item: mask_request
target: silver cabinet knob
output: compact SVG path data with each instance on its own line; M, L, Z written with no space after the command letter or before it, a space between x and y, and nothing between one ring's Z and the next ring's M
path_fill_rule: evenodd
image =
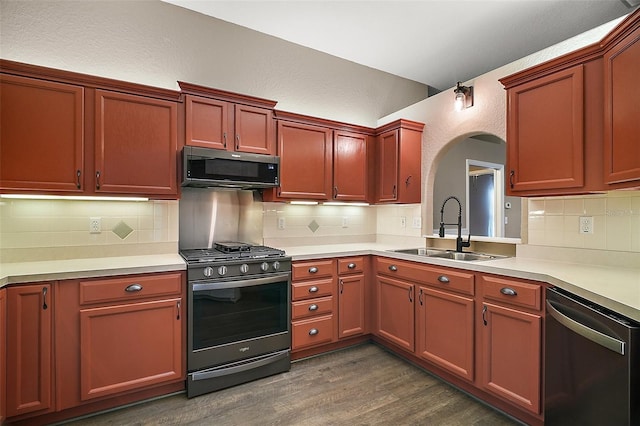
M316 328L312 328L313 329L309 330L309 333L307 333L311 336L317 335L319 332Z
M393 272L397 271L397 266L395 265L391 265L387 268L391 271L395 271Z
M347 267L349 268L347 269L352 269L356 268L356 264L354 263L349 263Z
M318 268L316 267L310 267L308 271L310 271L308 272L314 274L318 272Z
M446 284L448 284L450 281L448 277L444 275L442 275L437 278L439 282Z
M308 308L309 311L316 311L318 309L318 305L316 304L311 304Z
M309 293L315 293L319 291L318 287L317 286L313 286L309 288Z

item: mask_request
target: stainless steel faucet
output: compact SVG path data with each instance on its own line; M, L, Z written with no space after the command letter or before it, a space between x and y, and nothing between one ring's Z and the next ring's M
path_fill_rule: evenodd
M441 216L439 232L439 235L442 239L445 235L445 226L457 225L457 229L458 233L456 241L456 252L462 252L464 247L470 247L470 241L471 235L469 235L467 240L468 241L464 242L461 235L462 225L462 209L460 200L454 196L450 196L444 200L441 209ZM447 202L452 199L458 202L459 207L458 220L457 224L453 223L444 223L444 209Z

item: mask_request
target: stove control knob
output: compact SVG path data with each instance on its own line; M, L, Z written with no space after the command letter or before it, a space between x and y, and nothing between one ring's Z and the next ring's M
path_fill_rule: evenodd
M280 263L277 261L275 261L272 266L273 266L273 269L277 271L280 267Z
M203 275L206 277L210 277L212 276L214 272L212 267L206 267L203 271Z
M243 264L240 266L240 270L243 274L248 272L249 270L249 266L247 264Z
M222 276L226 275L227 271L227 267L223 265L218 267L218 273L221 277Z
M260 267L263 272L267 272L269 270L269 266L268 263L264 262L263 262Z

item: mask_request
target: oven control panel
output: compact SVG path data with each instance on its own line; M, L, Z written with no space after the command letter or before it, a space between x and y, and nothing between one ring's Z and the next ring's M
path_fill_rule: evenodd
M204 279L227 278L231 278L252 275L266 275L281 272L286 272L291 271L291 257L284 257L277 260L265 259L255 261L239 260L227 261L223 264L211 265L189 265L187 272L189 281L199 281Z

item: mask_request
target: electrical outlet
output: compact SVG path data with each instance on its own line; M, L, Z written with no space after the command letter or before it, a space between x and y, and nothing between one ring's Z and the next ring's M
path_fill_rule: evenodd
M406 228L406 218L405 216L401 216L400 219L400 227L402 228Z
M421 228L421 217L419 216L417 217L413 217L413 219L412 224L413 228L417 228L417 229Z
M593 217L590 217L584 216L579 218L580 228L580 233L583 234L593 234L594 232L594 228Z
M348 217L344 216L346 217L342 217L342 228L347 228L348 226Z
M92 234L97 234L101 233L101 218L99 217L90 217L89 224L89 232Z
M278 229L282 230L285 229L286 226L285 219L284 217L278 217Z

